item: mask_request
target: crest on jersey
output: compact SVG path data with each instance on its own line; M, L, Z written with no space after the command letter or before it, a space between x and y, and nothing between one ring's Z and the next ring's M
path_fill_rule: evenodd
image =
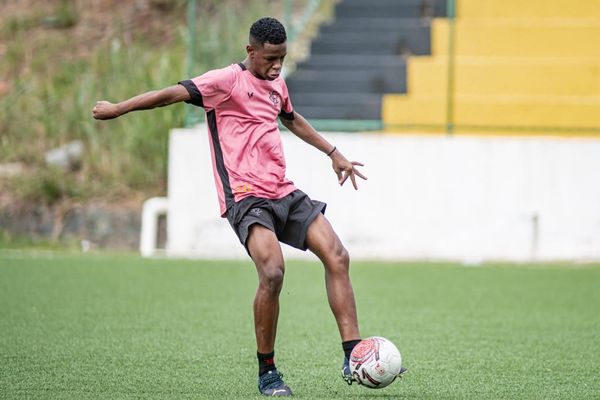
M276 108L280 108L281 102L281 95L276 91L271 91L269 97L269 98L273 103Z

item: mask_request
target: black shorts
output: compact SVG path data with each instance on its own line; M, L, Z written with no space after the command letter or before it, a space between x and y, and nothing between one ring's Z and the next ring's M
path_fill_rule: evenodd
M227 213L227 218L237 235L240 241L247 248L247 241L250 225L259 224L269 229L275 233L280 242L305 251L307 247L305 240L308 227L320 213L324 213L327 205L323 202L312 200L299 189L282 198L274 200L254 197L247 197L231 206Z

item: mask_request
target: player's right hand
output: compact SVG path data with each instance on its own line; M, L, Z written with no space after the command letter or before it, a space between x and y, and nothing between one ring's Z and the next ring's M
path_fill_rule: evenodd
M98 101L92 111L93 116L95 119L104 120L112 119L117 117L120 115L118 109L117 105L106 101Z

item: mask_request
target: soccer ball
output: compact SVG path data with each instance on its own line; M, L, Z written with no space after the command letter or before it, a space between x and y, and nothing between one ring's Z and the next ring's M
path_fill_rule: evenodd
M352 351L349 364L351 372L356 381L360 384L370 388L382 388L387 386L393 382L401 371L401 354L395 345L390 341L381 337L370 337L358 343Z

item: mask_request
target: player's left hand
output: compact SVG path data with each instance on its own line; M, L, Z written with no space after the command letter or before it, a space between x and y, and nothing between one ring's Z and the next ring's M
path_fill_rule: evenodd
M356 166L365 166L361 162L355 161L348 161L337 149L332 155L332 166L334 170L338 177L338 181L341 186L346 182L349 177L355 190L359 190L356 181L356 175L364 180L369 179L356 169Z

